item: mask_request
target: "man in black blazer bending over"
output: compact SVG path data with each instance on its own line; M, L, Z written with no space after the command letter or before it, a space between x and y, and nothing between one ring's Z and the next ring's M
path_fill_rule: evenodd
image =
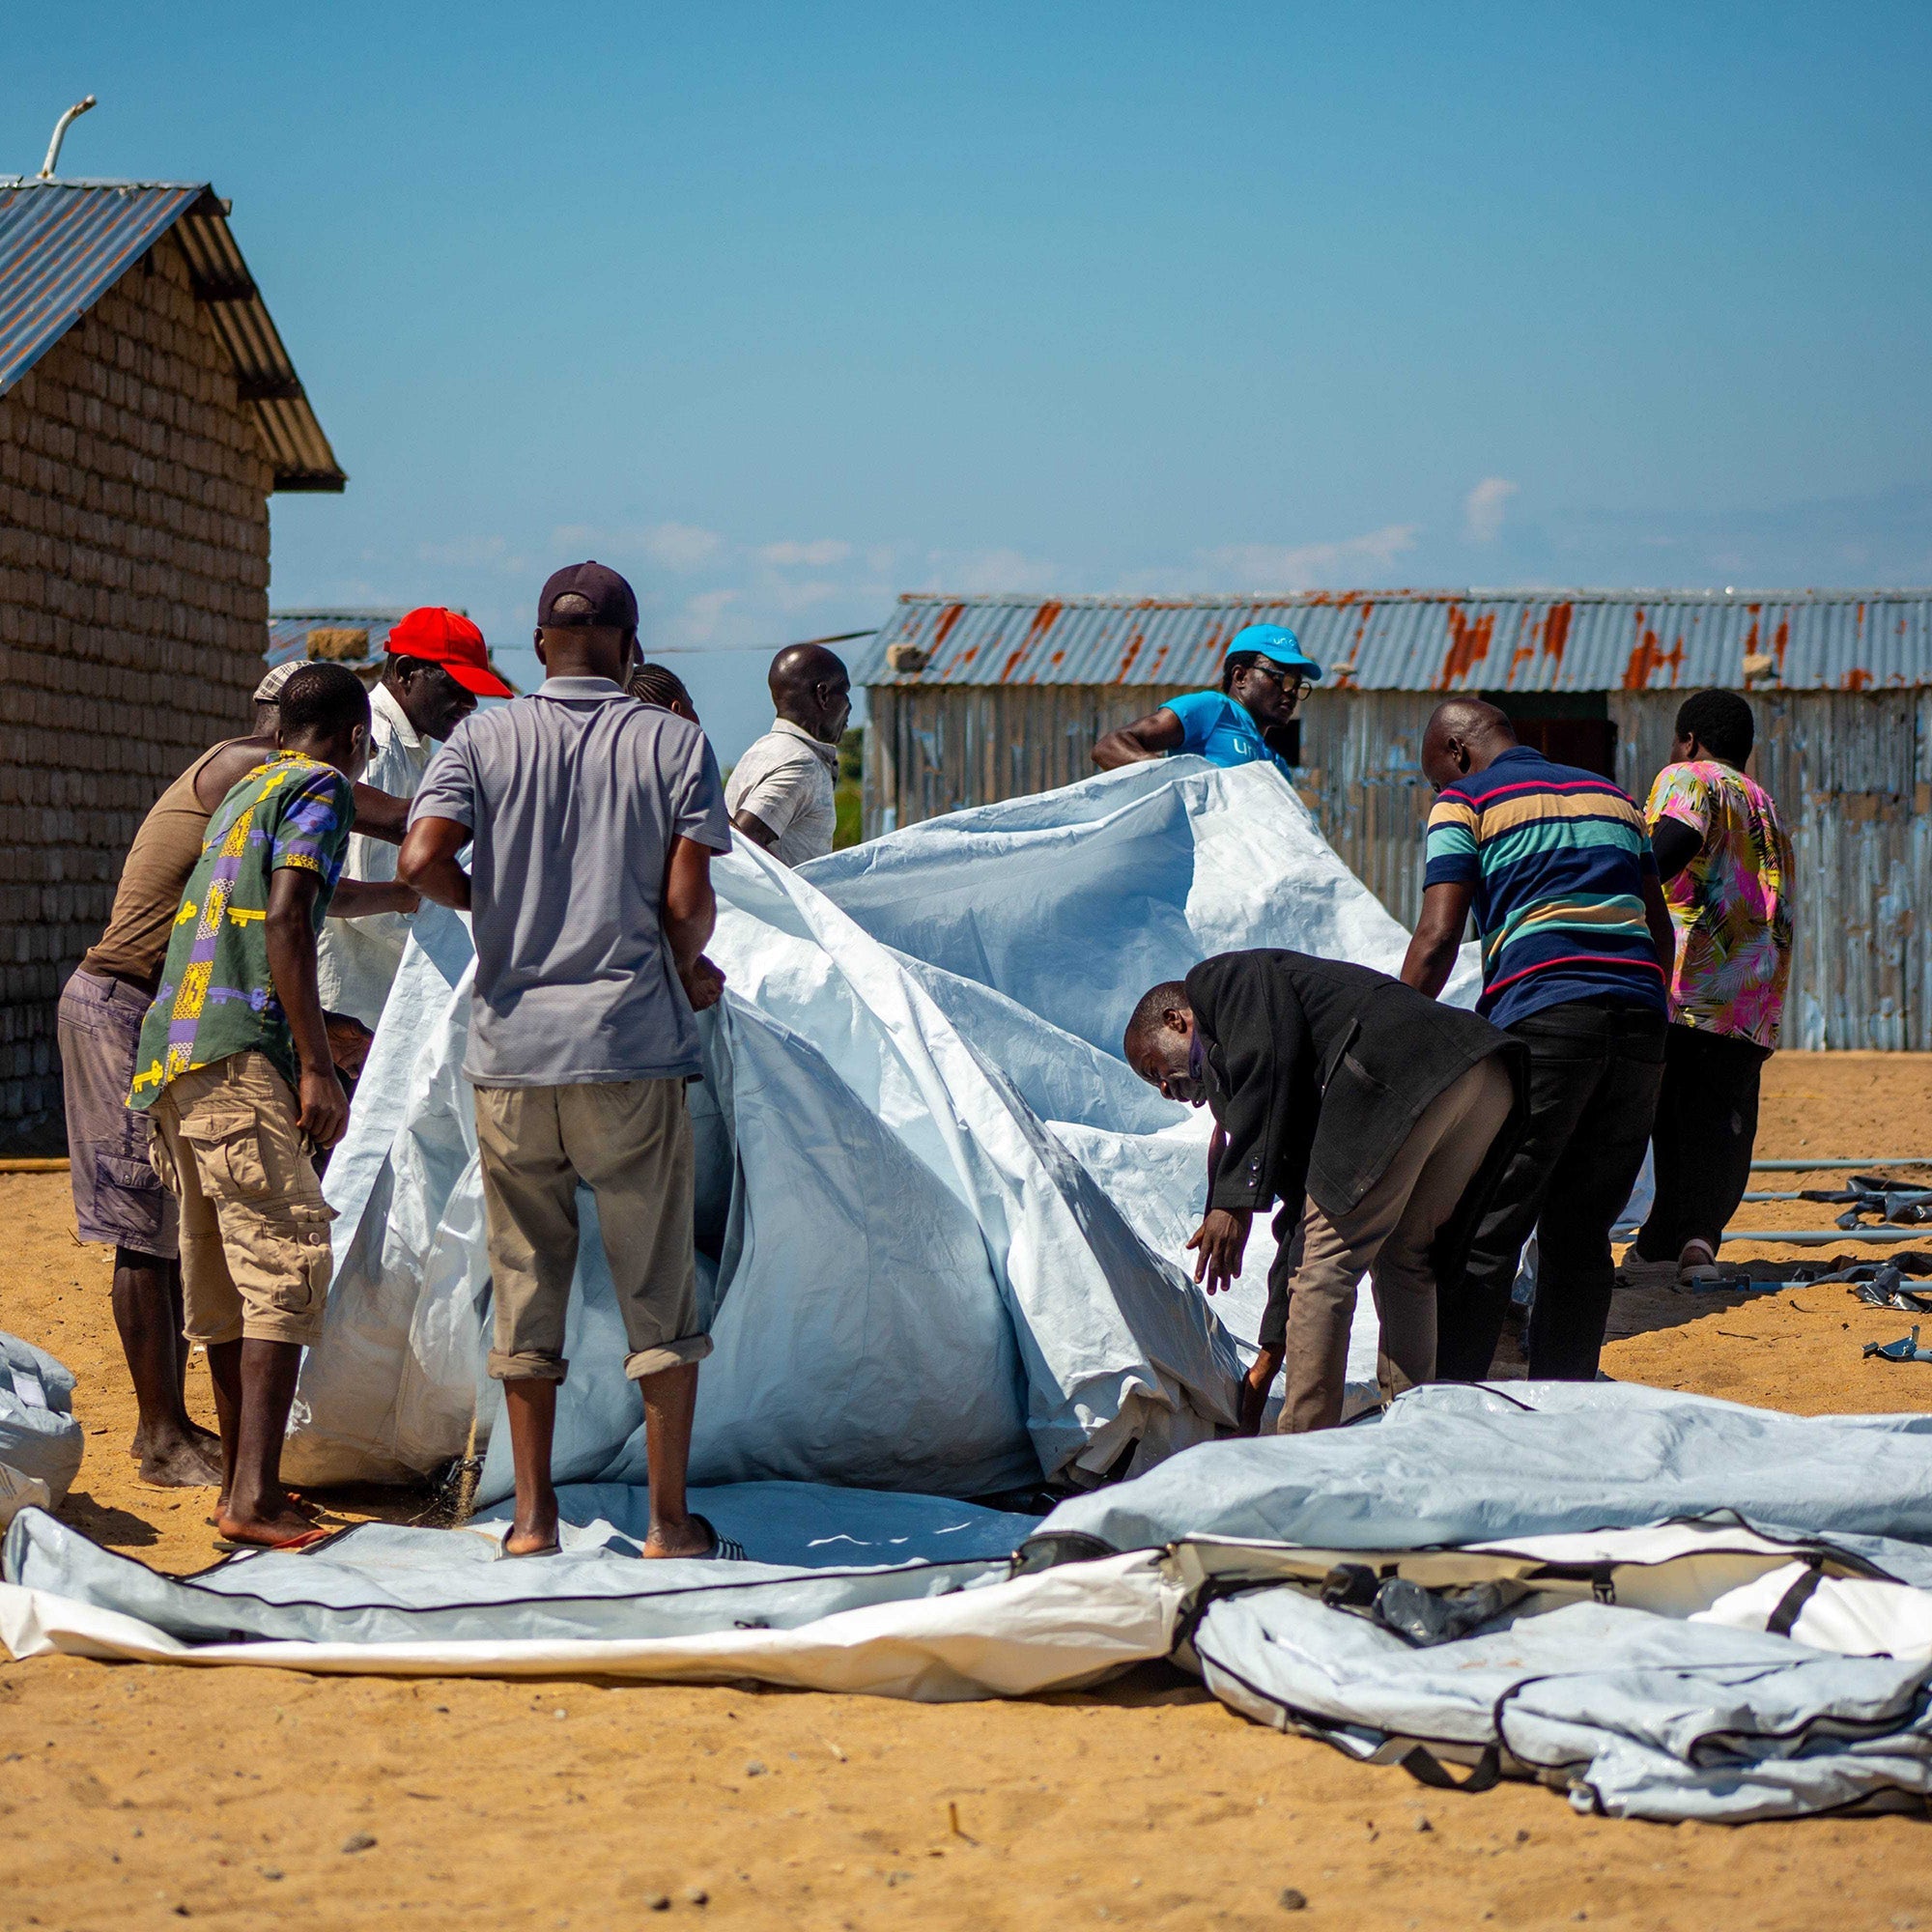
M1285 1356L1289 1373L1280 1428L1287 1433L1335 1426L1342 1417L1349 1336L1360 1276L1370 1273L1381 1325L1378 1376L1384 1399L1435 1377L1437 1289L1458 1279L1475 1225L1526 1120L1527 1053L1517 1040L1472 1012L1440 1005L1381 973L1282 950L1223 953L1144 995L1125 1031L1124 1053L1133 1069L1170 1098L1213 1110L1208 1209L1189 1246L1197 1251L1196 1277L1211 1295L1239 1274L1253 1214L1282 1203L1260 1352L1241 1388L1241 1433L1257 1434L1269 1389Z

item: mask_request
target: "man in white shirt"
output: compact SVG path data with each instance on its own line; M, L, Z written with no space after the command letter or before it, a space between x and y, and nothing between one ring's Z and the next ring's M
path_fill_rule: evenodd
M790 867L831 852L836 825L835 786L839 743L850 716L852 687L842 660L820 645L788 645L774 658L768 678L777 716L772 729L749 748L731 772L724 795L734 827Z
M384 675L371 692L371 751L365 782L403 800L414 797L437 741L444 741L483 696L510 697L512 689L491 670L482 633L469 618L453 611L433 607L412 611L389 633ZM412 929L408 911L396 910L360 918L326 920L317 950L321 1003L327 1013L351 1017L374 1034ZM356 834L350 838L343 879L386 883L396 879L397 845ZM399 888L399 903L413 903L413 895Z

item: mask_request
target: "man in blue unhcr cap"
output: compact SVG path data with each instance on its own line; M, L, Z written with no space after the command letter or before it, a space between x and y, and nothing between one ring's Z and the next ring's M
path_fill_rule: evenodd
M1093 749L1094 763L1108 770L1179 753L1194 753L1224 768L1261 760L1271 761L1286 779L1291 765L1269 742L1269 734L1290 723L1308 686L1321 677L1321 668L1304 653L1293 632L1276 624L1257 623L1240 630L1231 641L1224 661L1220 689L1180 696L1135 722L1101 735Z

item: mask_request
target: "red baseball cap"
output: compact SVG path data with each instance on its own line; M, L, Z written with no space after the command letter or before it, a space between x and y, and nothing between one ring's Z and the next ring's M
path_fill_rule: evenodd
M442 607L423 607L411 611L391 628L386 644L389 653L441 666L460 686L478 696L512 697L512 688L490 668L486 643L478 627L465 615Z

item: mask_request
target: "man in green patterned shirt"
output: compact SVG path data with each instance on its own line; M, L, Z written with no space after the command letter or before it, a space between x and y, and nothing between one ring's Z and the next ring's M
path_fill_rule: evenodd
M319 1339L330 1272L329 1217L310 1154L341 1138L349 1107L333 1066L317 983L317 936L336 888L354 817L354 781L367 762L370 706L361 683L342 666L315 664L298 670L282 690L277 754L245 775L215 809L174 925L157 994L143 1024L129 1105L149 1112L156 1169L180 1199L185 1335L207 1345L220 1428L225 1478L214 1520L223 1548L300 1548L321 1534L280 1485L280 1450L303 1347Z

